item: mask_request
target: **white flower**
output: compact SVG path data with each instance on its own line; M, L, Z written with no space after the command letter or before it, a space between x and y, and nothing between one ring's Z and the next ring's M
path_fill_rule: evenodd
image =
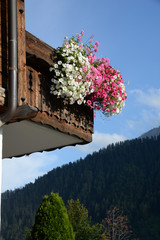
M55 95L64 99L64 103L67 103L72 104L76 102L79 104L81 104L86 101L84 99L88 93L89 95L91 91L91 89L89 89L92 82L91 81L86 82L85 77L86 79L86 74L88 73L90 68L90 64L88 58L89 57L85 57L83 52L75 42L71 39L67 45L65 41L61 49L62 51L60 56L65 57L64 61L59 60L52 70L54 70L56 77L55 81L52 79L53 86L51 86L51 93ZM87 73L84 73L82 69L85 65L87 68ZM62 68L58 67L62 64Z
M82 100L78 100L77 102L80 106L82 104Z
M58 92L57 91L53 91L53 94L56 95L57 95Z
M61 65L62 63L62 61L58 61L58 65Z
M63 83L64 82L63 78L60 78L59 81L59 83Z
M55 78L53 81L55 84L58 83L58 82Z
M52 86L51 89L51 91L55 90L54 86Z
M54 64L54 68L58 68L58 64Z
M58 71L54 72L56 73L56 76L60 76L60 72Z
M51 67L50 66L49 71L53 71L54 69L55 68Z

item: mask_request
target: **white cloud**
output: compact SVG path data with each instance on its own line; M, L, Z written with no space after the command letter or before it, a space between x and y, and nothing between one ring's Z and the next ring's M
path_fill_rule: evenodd
M93 153L91 152L97 151L101 148L107 147L108 144L109 146L109 144L118 142L126 140L126 138L124 136L116 134L117 133L112 134L108 134L96 132L93 135L93 140L90 144L77 146L76 149L82 152L89 153Z
M143 90L138 89L132 90L131 93L135 96L137 101L142 104L151 107L155 108L160 110L160 88L158 89L151 88L153 89L150 89L146 92L141 91Z
M134 132L135 137L138 137L149 130L153 128L158 127L160 126L160 88L154 89L156 88L151 88L153 89L148 89L146 92L139 89L135 89L130 92L130 96L132 96L132 106L134 114L131 118L126 119L127 126L129 129L128 133L130 131Z
M41 176L56 166L57 166L58 158L53 152L42 152L44 153L39 153L31 154L30 156L26 156L18 158L6 159L3 160L2 183L2 192L8 189L8 190L18 188L16 187L21 187L30 182L34 182L35 178L39 176Z

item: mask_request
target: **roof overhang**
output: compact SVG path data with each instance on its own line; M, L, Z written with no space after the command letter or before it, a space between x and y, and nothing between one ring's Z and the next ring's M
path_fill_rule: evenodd
M47 125L43 125L39 123L34 122L30 120L23 120L25 121L16 122L11 124L7 124L3 126L3 158L18 157L18 156L27 155L31 153L36 152L48 151L67 146L79 144L84 144L84 140L79 138L76 136L61 132Z

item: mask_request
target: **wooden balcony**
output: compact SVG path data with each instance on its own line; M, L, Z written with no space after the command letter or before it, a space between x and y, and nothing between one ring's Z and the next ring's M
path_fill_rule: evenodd
M91 109L84 105L64 105L63 100L50 95L51 74L49 68L56 60L56 50L25 30L24 5L24 1L20 0L17 0L18 41L18 104L16 113L10 121L3 126L4 137L3 152L3 157L9 157L18 156L31 153L37 151L51 150L71 145L88 143L92 141L93 125L93 113ZM2 0L0 4L1 13L0 22L0 104L0 113L4 112L8 106L8 101L7 103L9 89L8 88L8 45L7 26L8 22L7 11L7 0Z

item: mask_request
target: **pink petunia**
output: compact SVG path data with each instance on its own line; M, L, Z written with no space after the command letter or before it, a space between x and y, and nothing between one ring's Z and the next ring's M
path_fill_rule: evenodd
M78 37L80 37L82 36L78 33L76 33L77 38Z
M90 107L92 103L91 100L87 100L87 103Z
M117 97L117 95L114 91L112 94L113 97Z
M86 47L86 49L88 52L92 52L91 51L89 47Z
M87 71L87 67L85 65L82 69L83 72L86 72Z
M82 38L81 40L81 37L78 37L77 41L80 42L81 42Z
M99 46L99 42L97 41L96 40L95 45L98 47Z
M83 31L82 29L81 34L84 35L84 30Z
M111 89L108 85L106 88L109 92Z

